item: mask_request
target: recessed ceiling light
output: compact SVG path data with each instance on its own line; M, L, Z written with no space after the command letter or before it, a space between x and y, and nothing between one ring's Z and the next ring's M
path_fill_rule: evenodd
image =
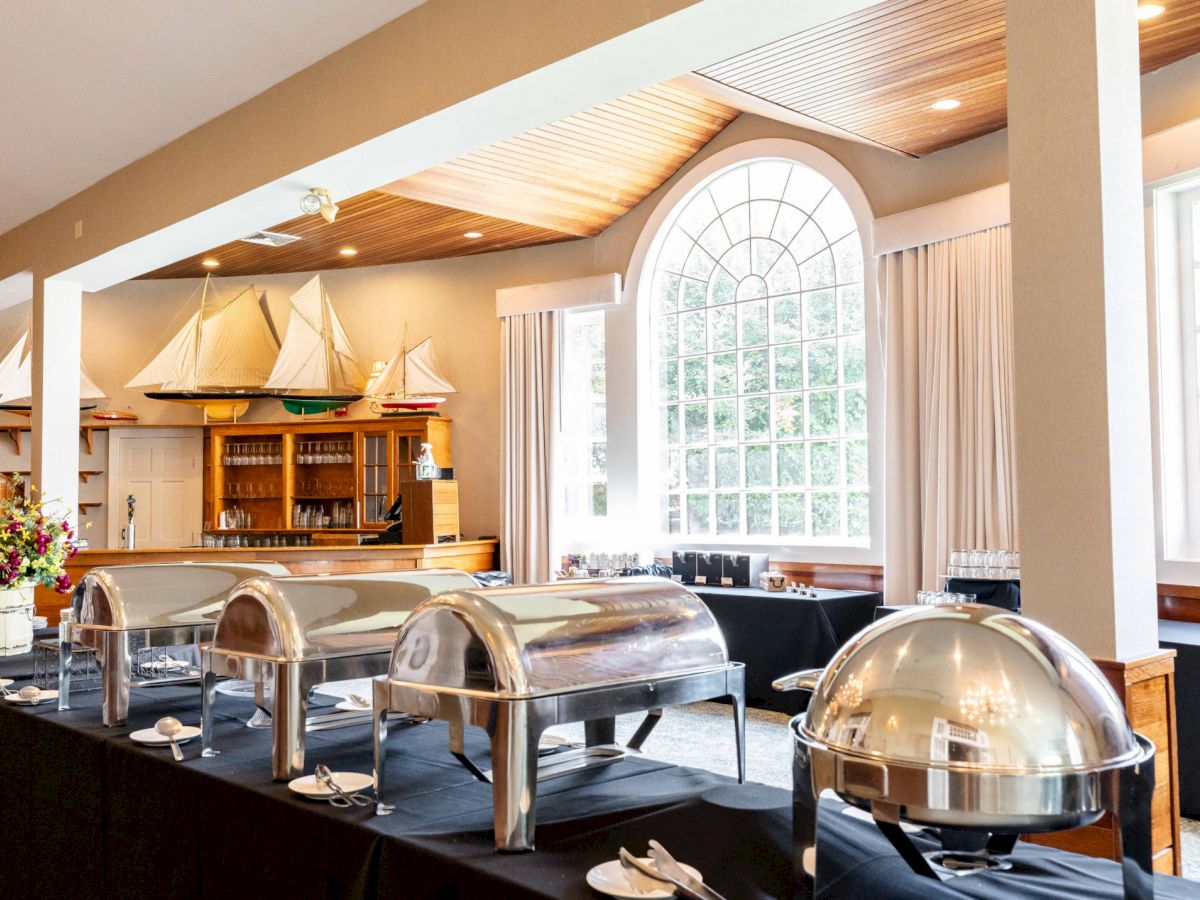
M352 247L344 247L339 250L340 255L350 257L356 255L358 251Z
M931 109L939 111L946 111L958 108L961 104L959 100L948 98L938 100L931 105Z
M215 268L220 265L219 261L210 258L202 260L202 265L207 268Z
M477 239L483 237L483 233L476 231L467 231L463 236L469 239Z
M1147 20L1161 15L1166 10L1161 4L1149 3L1144 3L1137 6L1137 16L1139 20Z

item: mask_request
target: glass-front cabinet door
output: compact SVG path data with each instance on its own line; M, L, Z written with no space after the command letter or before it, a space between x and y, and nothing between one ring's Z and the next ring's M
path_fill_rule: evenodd
M362 486L362 508L363 526L385 525L384 517L391 505L394 488L389 482L389 450L387 433L377 433L365 432L360 435L361 445L360 450Z

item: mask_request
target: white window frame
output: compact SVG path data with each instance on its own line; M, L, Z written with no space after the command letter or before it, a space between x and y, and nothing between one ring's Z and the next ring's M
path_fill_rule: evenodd
M1200 179L1195 173L1152 190L1150 229L1153 264L1150 268L1152 322L1158 340L1152 348L1156 361L1157 475L1155 489L1158 496L1158 538L1160 579L1188 582L1194 580L1200 567L1200 312L1196 284L1200 271L1194 252L1192 206L1200 202Z
M864 191L849 171L830 155L811 145L788 139L758 139L720 150L691 168L662 195L649 216L636 244L626 276L623 304L606 312L606 343L608 383L608 509L611 528L608 537L621 542L607 549L620 550L631 547L663 554L675 548L717 549L731 546L747 552L766 552L780 560L872 565L883 563L884 519L884 406L882 344L878 310L877 266L871 244L873 213ZM726 536L672 538L658 534L659 506L657 442L656 393L650 389L652 374L650 313L654 262L671 215L699 186L721 171L757 158L776 158L806 165L825 177L840 191L853 212L862 244L864 264L864 306L866 313L868 447L870 537L864 546L810 538L801 543L761 543L761 539Z

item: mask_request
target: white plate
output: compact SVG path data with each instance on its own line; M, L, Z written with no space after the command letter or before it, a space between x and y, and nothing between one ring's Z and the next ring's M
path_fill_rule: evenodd
M595 889L610 896L630 900L664 900L675 896L674 890L639 891L631 886L626 877L619 858L596 866L587 873L586 879L588 884ZM701 873L692 866L681 863L681 867L697 880L702 880ZM640 859L647 864L652 866L652 861L648 856Z
M7 687L15 682L13 679L4 678L0 678L0 687Z
M3 700L19 705L41 705L58 698L59 692L56 690L44 690L36 699L36 701L23 698L16 693L12 693L4 696Z
M336 709L345 711L362 712L370 712L374 708L370 705L366 706L361 706L354 703L347 699L340 702L335 705Z
M333 794L332 790L322 783L318 782L315 775L308 775L294 779L288 783L288 788L294 792L311 799L326 799ZM372 786L373 780L370 775L353 772L331 772L334 783L343 791L347 793L355 793Z
M169 746L169 738L161 734L152 727L132 732L129 736L135 742L150 746ZM199 727L185 725L176 737L176 744L182 744L198 736L202 732Z

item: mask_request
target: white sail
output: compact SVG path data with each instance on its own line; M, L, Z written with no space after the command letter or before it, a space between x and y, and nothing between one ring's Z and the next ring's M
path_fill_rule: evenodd
M380 399L426 396L457 392L439 369L431 338L427 338L415 347L406 351L402 348L394 355L368 389L370 396Z
M320 277L316 275L291 297L291 312L284 340L274 367L265 385L268 389L336 393L354 393L360 389L364 380L345 332L333 309Z
M252 287L245 288L226 304L220 304L211 299L211 277L206 277L202 290L200 308L150 363L126 384L127 388L157 387L165 391L201 391L214 388L260 388L270 372L278 351L274 337L260 307L257 291Z
M0 403L11 403L30 400L32 396L32 359L29 341L29 332L27 330L22 333L13 347L0 362ZM80 360L80 400L86 400L104 398L108 396L93 380Z

